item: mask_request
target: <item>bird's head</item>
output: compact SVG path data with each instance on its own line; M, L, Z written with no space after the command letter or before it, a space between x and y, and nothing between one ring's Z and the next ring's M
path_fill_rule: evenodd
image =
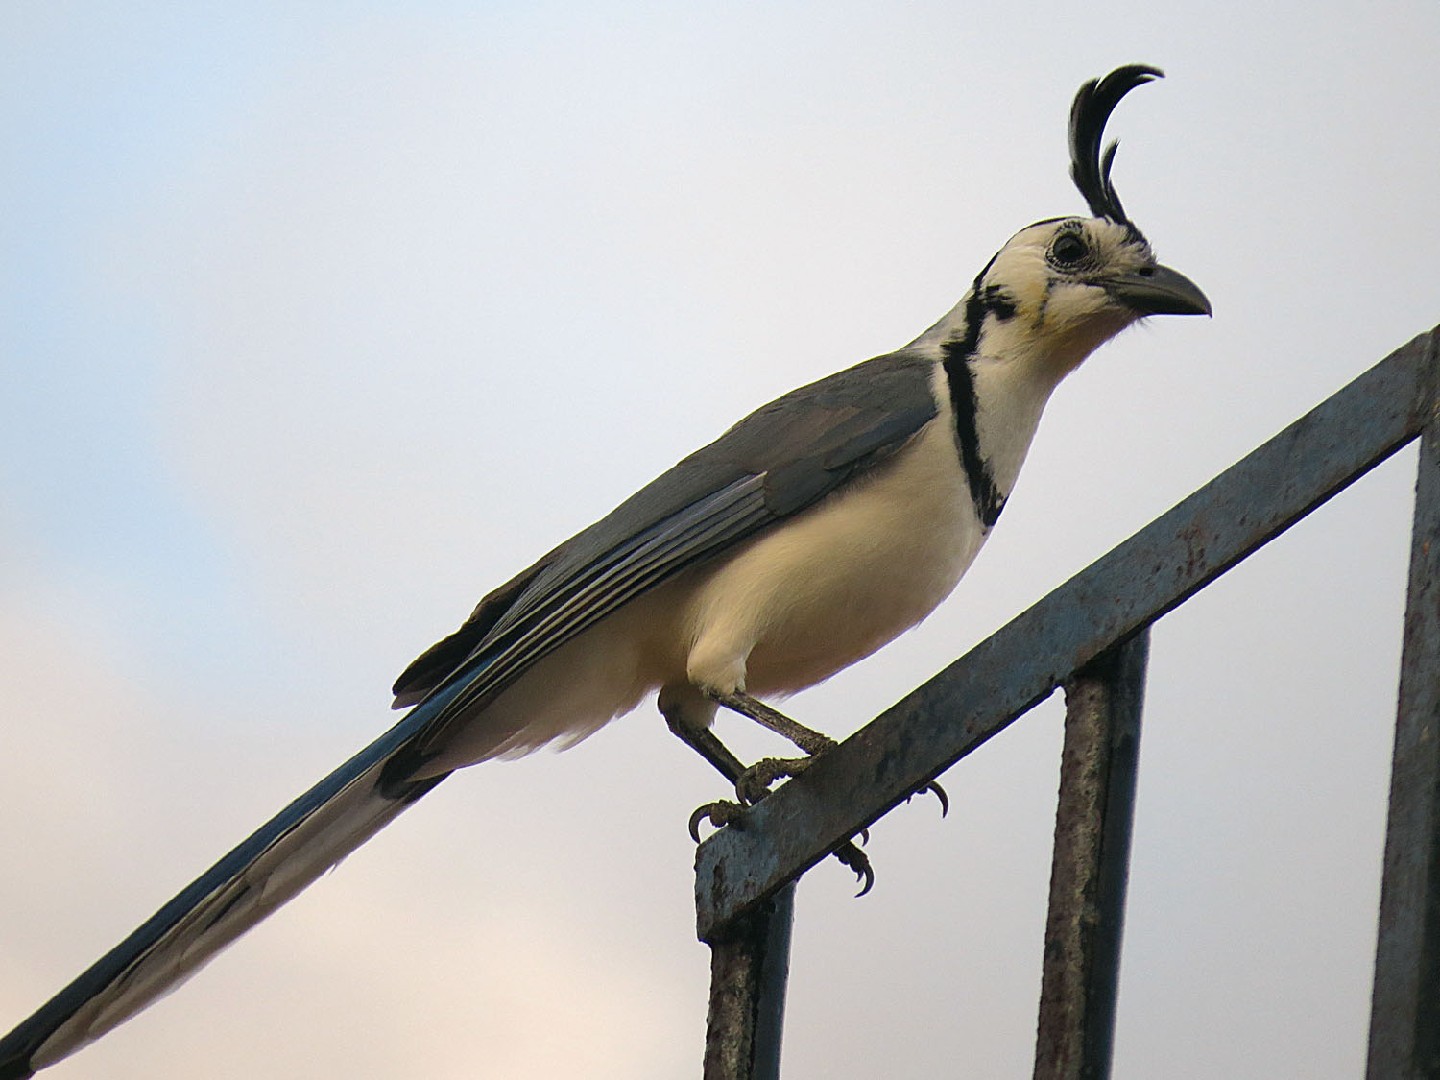
M946 353L973 360L1006 358L1056 381L1084 360L1095 348L1141 318L1162 314L1210 314L1210 303L1193 281L1158 262L1146 238L1124 212L1110 177L1117 144L1100 151L1104 127L1117 102L1132 89L1162 74L1156 69L1134 64L1080 87L1070 115L1071 176L1095 216L1046 219L1027 227L1011 238L976 278L971 290L948 318L934 328Z

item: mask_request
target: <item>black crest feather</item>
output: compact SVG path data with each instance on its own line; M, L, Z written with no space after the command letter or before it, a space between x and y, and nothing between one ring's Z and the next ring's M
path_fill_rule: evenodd
M1101 144L1106 123L1120 100L1131 90L1156 78L1163 77L1163 72L1151 66L1137 64L1120 67L1101 79L1088 81L1079 88L1071 108L1069 134L1072 179L1094 215L1134 229L1133 223L1129 221L1117 196L1110 175L1118 144L1112 141L1101 154Z

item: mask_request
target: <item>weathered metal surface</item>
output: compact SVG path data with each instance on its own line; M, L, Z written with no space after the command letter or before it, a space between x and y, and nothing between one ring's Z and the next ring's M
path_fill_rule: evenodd
M703 1080L778 1080L795 886L793 882L776 893L774 898L737 919L712 941L711 986Z
M1110 1074L1122 931L1137 773L1141 721L1149 632L1145 630L1097 658L1066 682L1067 711L1044 951L1042 989L1037 1032L1035 1080L1103 1080Z
M801 874L833 849L1048 696L1061 681L1109 647L1176 606L1414 438L1433 414L1430 373L1435 363L1437 331L1430 331L1403 347L1008 624L906 697L747 813L740 827L728 827L704 842L697 855L697 928L703 940L745 909Z
M1421 440L1387 833L1385 848L1367 1074L1370 1080L1414 1080L1440 1077L1440 422L1430 424Z

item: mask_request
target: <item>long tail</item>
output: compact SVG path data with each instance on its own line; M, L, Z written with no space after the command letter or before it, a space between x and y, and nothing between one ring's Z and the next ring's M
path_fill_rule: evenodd
M323 874L444 779L444 775L398 784L380 774L413 736L447 705L459 687L452 685L421 703L385 734L294 801L224 857L0 1041L0 1080L23 1080L96 1039L174 989L210 959Z

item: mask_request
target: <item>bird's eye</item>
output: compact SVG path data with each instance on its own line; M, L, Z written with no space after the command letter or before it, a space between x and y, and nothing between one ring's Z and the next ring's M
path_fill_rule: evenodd
M1090 255L1089 247L1083 238L1077 233L1065 232L1055 239L1049 253L1050 260L1058 266L1067 268L1076 266L1084 262Z

